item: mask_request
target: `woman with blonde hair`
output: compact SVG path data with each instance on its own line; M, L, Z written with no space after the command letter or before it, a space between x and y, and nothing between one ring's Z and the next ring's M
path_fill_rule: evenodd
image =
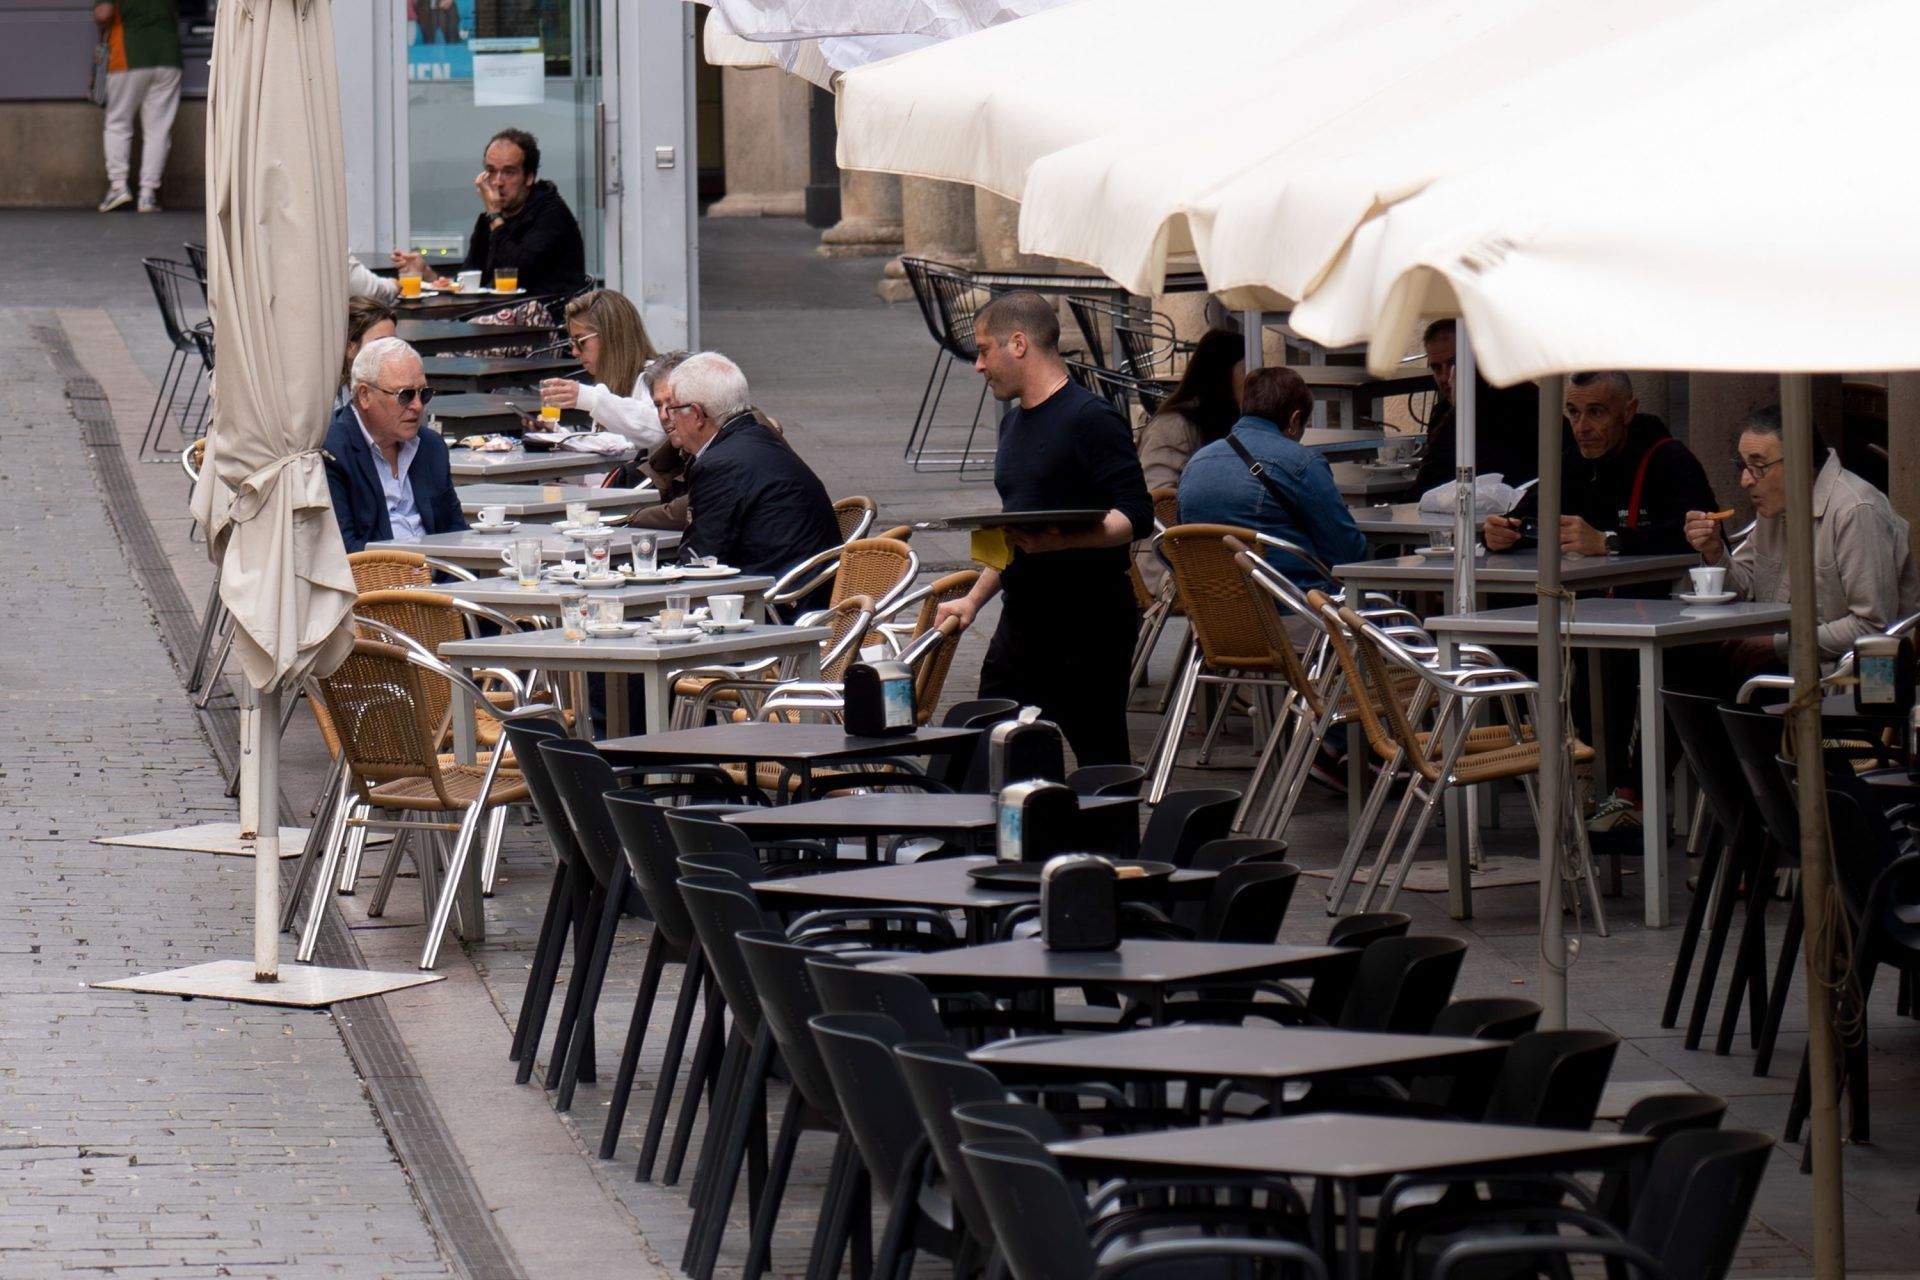
M337 409L350 401L350 378L352 363L361 347L374 340L396 336L396 313L383 302L367 296L355 296L349 299L346 341L335 407Z
M544 380L539 387L543 405L580 409L590 415L597 428L619 434L646 451L663 442L665 436L654 404L640 377L656 353L637 310L621 293L605 289L588 292L568 302L564 319L571 347L593 384L562 378Z

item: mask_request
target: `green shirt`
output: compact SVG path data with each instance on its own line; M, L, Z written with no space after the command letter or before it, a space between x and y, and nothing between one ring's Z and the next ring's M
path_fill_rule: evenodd
M109 34L111 71L119 71L158 67L182 67L182 56L176 0L115 0L115 19Z

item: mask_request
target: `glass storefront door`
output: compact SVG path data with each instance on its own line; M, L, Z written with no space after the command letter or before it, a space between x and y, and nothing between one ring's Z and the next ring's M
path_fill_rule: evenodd
M498 130L512 126L534 133L541 147L540 178L554 182L582 227L588 274L603 276L604 207L600 120L602 49L599 0L408 0L408 149L411 243L435 261L461 259L481 205L473 187L487 140Z

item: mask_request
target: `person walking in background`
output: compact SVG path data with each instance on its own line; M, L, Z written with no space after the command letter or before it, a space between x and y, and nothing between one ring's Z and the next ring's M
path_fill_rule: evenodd
M109 49L104 143L108 190L98 207L105 214L135 201L127 186L136 114L140 124L143 151L136 209L141 213L160 212L158 195L169 151L170 135L181 95L182 57L176 0L103 0L93 6L93 19Z

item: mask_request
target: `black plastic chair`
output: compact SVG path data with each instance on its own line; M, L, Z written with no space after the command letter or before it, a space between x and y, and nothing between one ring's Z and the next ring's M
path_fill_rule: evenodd
M1089 1234L1087 1203L1045 1148L1027 1139L1016 1138L965 1142L960 1150L973 1176L1013 1280L1113 1280L1136 1272L1192 1278L1238 1276L1258 1261L1287 1264L1308 1277L1326 1278L1324 1263L1309 1247L1288 1240L1212 1235L1154 1241L1113 1249L1101 1234Z
M1689 1050L1699 1047L1741 884L1760 901L1748 904L1763 910L1767 888L1760 874L1766 834L1731 746L1717 699L1663 688L1661 696L1689 766L1705 798L1717 837L1707 840L1696 875L1696 886L1682 934L1661 1020L1662 1027L1674 1028L1703 929L1707 935L1684 1044ZM1744 944L1734 958L1715 1052L1728 1053L1742 1006L1751 1001L1750 1032L1756 1046L1764 1024L1766 996L1764 957ZM1779 719L1771 716L1777 744Z
M1719 711L1735 759L1768 837L1749 886L1748 912L1738 947L1738 962L1751 966L1749 983L1765 984L1766 944L1765 919L1776 871L1783 866L1799 866L1798 815L1787 783L1777 764L1785 721L1779 715L1724 705ZM1765 1000L1766 1010L1756 1048L1754 1075L1768 1074L1781 1020L1798 963L1804 919L1798 894L1790 902L1779 955L1771 985L1763 987L1757 998ZM1731 1039L1731 1030L1723 1023L1723 1044Z
M208 303L208 256L205 244L193 242L184 242L183 249L188 263L200 287L202 306Z
M568 738L567 728L557 720L543 717L504 721L503 730L553 851L555 872L535 947L508 1060L521 1064L516 1080L524 1084L531 1076L534 1053L542 1032L569 934L576 935L576 947L584 947L587 923L584 912L591 882L581 863L570 824L538 748L541 742Z
M1079 797L1138 796L1145 781L1147 771L1141 766L1130 764L1085 765L1072 770L1065 779L1066 783Z
M174 405L184 385L187 395L179 410L184 448L184 424L198 394L200 383L209 371L203 350L193 339L194 327L206 324L204 298L197 308L189 299L201 289L191 265L161 258L146 258L141 261L158 308L171 352L151 410L138 455L142 460L157 452L167 423L176 416ZM194 374L191 386L185 382L190 367Z
M970 700L952 705L942 716L941 727L989 729L994 725L1015 717L1021 707L1014 699L994 698ZM967 750L952 753L929 772L954 791L977 791L984 788L985 770L985 753L981 746L981 739L976 739L975 745ZM980 786L970 785L976 763L979 767Z
M931 1043L902 1043L896 1050L896 1059L934 1156L946 1180L946 1187L964 1234L958 1248L955 1271L959 1275L973 1274L979 1261L993 1249L993 1229L979 1191L959 1150L964 1139L954 1114L956 1108L975 1103L990 1104L1005 1101L1006 1091L992 1072L970 1061L964 1052L948 1042Z
M984 382L964 445L956 457L928 456L928 446L947 379L956 362L970 369L978 355L972 327L981 294L967 272L938 262L909 256L901 259L903 270L938 350L903 452L916 472L926 469L952 469L964 474L973 461L972 449L987 391Z
M909 1272L914 1253L924 1250L953 1261L960 1241L951 1225L940 1220L942 1209L951 1220L951 1203L929 1177L931 1144L924 1131L893 1051L909 1039L898 1023L877 1013L825 1013L809 1021L841 1105L843 1117L871 1182L883 1194L889 1209L884 1235L875 1255L874 1270L881 1277L894 1277ZM828 1263L837 1270L837 1256Z
M1231 866L1246 862L1286 862L1289 848L1288 841L1278 838L1230 836L1206 842L1197 849L1190 864L1191 869L1219 871Z
M1430 1031L1431 1035L1496 1040L1513 1040L1534 1030L1542 1013L1541 1006L1533 1001L1516 997L1471 997L1452 1001L1436 1015Z
M952 1114L964 1142L992 1141L1011 1138L1032 1141L1043 1145L1064 1140L1071 1136L1054 1113L1037 1104L1019 1101L968 1103L955 1108Z
M664 947L662 962L683 965L677 999L638 1161L638 1179L649 1180L671 1106L688 1033L706 983L705 960L677 883L680 874L665 808L642 796L615 791L603 797L629 871L654 918L654 939L648 954L651 964L655 950ZM615 1092L598 1153L609 1159L615 1150L647 1022L653 999L644 986L637 999Z
M853 1151L832 1081L809 1026L809 1019L825 1011L812 980L811 950L768 931L749 931L738 936L741 953L759 995L765 1022L791 1086L757 1210L743 1276L758 1277L769 1263L772 1238L800 1136L809 1131L836 1134L836 1147L824 1197L817 1213L810 1275L820 1274L820 1261L831 1248L837 1259L851 1232L870 1232L870 1215L856 1211L866 1206L866 1194L854 1186ZM869 1240L861 1253L871 1252Z
M722 813L739 812L742 807L724 806L693 810L678 808L669 813L669 822L678 848L684 856L712 852L741 855L761 863L768 874L780 875L820 869L821 862L831 862L831 854L817 842L789 840L757 844L745 830L722 820Z
M1412 922L1410 914L1395 911L1352 914L1338 919L1329 929L1326 945L1363 949L1381 938L1405 936L1409 932Z
M872 1013L884 1016L902 1028L908 1040L916 1043L952 1041L931 991L918 979L909 974L886 972L827 956L813 956L807 962L813 981L827 1013Z
M562 1112L570 1109L576 1085L583 1079L594 1080L591 1058L593 1020L623 908L628 904L629 884L624 858L602 797L620 784L611 766L592 743L568 739L542 741L538 747L593 885L586 911L595 931L586 951L576 948L576 963L569 982L547 1077L547 1088L557 1088L555 1107Z
M1621 1260L1651 1280L1717 1280L1728 1273L1773 1145L1772 1137L1748 1131L1682 1131L1660 1144L1625 1233L1611 1231L1599 1219L1564 1219L1570 1225L1586 1226L1591 1234L1580 1236L1533 1234L1462 1240L1439 1254L1433 1280L1447 1280L1458 1270L1489 1262L1504 1272L1531 1258L1536 1266L1550 1259L1564 1261L1581 1256Z
M1223 788L1201 788L1168 793L1154 809L1140 841L1139 856L1144 859L1168 862L1179 868L1190 867L1198 850L1209 842L1226 837L1242 797L1239 791Z
M1124 935L1268 944L1276 941L1299 879L1301 869L1289 863L1249 861L1220 870L1203 903L1178 905L1171 920L1149 906L1123 903L1122 927Z

